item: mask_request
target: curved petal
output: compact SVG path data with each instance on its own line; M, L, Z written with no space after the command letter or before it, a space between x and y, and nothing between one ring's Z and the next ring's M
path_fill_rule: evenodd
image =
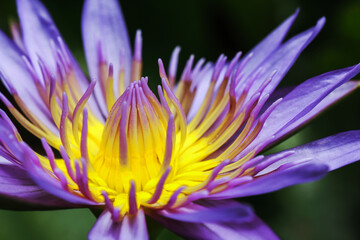
M53 75L56 73L57 56L55 55L53 43L59 49L61 49L58 39L61 36L50 15L41 2L37 0L17 0L17 8L25 46L28 54L35 68L41 77L41 73L38 64L39 57L44 60L44 62ZM76 64L74 60L74 64Z
M290 28L296 18L298 14L299 10L296 10L296 12L283 22L265 38L250 51L243 59L239 64L240 66L244 61L248 61L244 67L242 71L243 77L245 79L267 58L277 49L278 49L280 45ZM210 68L206 74L201 74L201 80L194 80L195 82L199 81L197 88L202 90L200 91L196 91L194 99L188 115L186 120L190 121L194 117L196 113L199 109L202 103L205 96L210 83L213 68ZM250 53L251 55L250 60L249 57ZM217 86L221 83L219 82Z
M26 170L28 174L33 180L36 184L46 191L64 200L74 204L83 205L99 205L99 203L94 202L76 195L76 193L70 191L62 186L61 182L57 180L53 177L48 174L42 167L37 157L33 151L26 145L22 142L20 147L22 148L23 154L22 152L23 163Z
M78 64L68 48L65 44L59 32L50 15L42 3L37 0L17 0L17 6L23 37L24 44L28 55L34 68L40 79L42 79L42 75L39 63L39 58L41 59L51 74L56 76L57 72L57 63L60 61L58 55L58 50L63 51L71 67L74 71L78 82L83 92L84 92L88 85L88 80L87 80ZM103 119L92 96L88 102L95 114L99 119Z
M209 196L212 199L225 199L250 196L262 194L271 192L276 191L289 186L316 180L326 175L329 169L327 165L323 164L315 163L303 163L298 165L294 164L290 167L285 165L282 166L276 170L260 176L254 178L253 180L233 188L230 188L222 192L217 193Z
M129 84L131 63L131 49L126 27L119 4L117 0L109 0L105 1L101 0L86 0L84 5L82 19L82 32L86 58L88 64L90 75L92 80L98 80L100 76L99 64L101 60L108 64L112 64L114 68L114 73L115 79L118 79L121 64L124 68L125 72L125 84ZM99 102L101 98L101 106L106 109L105 103L98 87L95 91ZM120 58L123 53L123 59Z
M299 119L293 124L297 123L295 128L288 131L285 135L286 135L297 129L299 127L305 124L315 117L315 116L319 114L328 107L352 92L358 88L360 84L356 81L349 81L337 88L332 92L328 95L317 105L308 113L304 116L307 121L299 121ZM284 98L297 87L295 86L288 86L274 91L269 98L262 108L260 115L276 101L280 98ZM275 142L278 138L283 137L283 135L278 133Z
M343 166L354 162L360 160L360 131L348 131L350 132L345 132L325 138L300 146L294 148L289 150L290 151L294 152L294 153L285 158L270 165L261 171L259 175L265 174L277 168L282 165L303 159L311 158L310 162L325 164L329 167L329 171L334 170ZM263 162L266 166L266 161L271 158L282 153L277 153L267 156Z
M282 42L288 31L295 20L299 12L299 9L297 9L296 12L283 22L264 39L251 50L248 55L252 53L252 56L248 63L245 65L243 70L245 78L259 66L269 55L273 53L273 51L277 49Z
M41 165L38 158L31 148L27 146L24 142L19 142L13 130L9 124L6 124L5 120L0 118L0 155L6 158L11 162L16 164L22 167L32 181L47 192L55 196L68 202L72 205L98 205L98 203L93 202L87 199L81 197L68 191L67 186L62 186L61 182L57 180L44 170Z
M54 209L62 208L77 207L76 205L64 201L46 192L38 186L36 184L29 176L25 170L13 164L0 164L0 196L3 198L10 200L11 201L2 201L1 208L4 209L13 209L22 210L29 209L33 210Z
M33 78L27 67L23 58L25 55L4 33L0 31L0 72L2 76L1 78L4 84L7 88L10 93L16 92L19 97L25 102L34 114L36 116L53 132L56 133L58 132L54 124L50 114L46 106L39 95Z
M146 225L144 212L141 208L136 215L131 216L127 215L123 218L122 222L117 222L113 221L112 216L110 212L106 210L102 213L91 230L88 236L89 240L96 240L100 239L105 240L148 240L148 235Z
M261 131L255 140L249 145L248 149L251 149L256 146L265 141L268 141L268 146L294 131L309 121L327 107L339 99L353 90L358 86L359 82L350 82L340 86L342 84L350 79L360 72L360 64L355 66L330 72L321 75L310 79L301 84L288 94L284 98L276 108L271 112L264 125L267 125Z
M262 70L260 76L257 77L252 84L248 96L250 97L254 94L263 83L265 81L271 76L274 71L276 71L276 73L272 78L271 82L267 86L263 92L263 95L272 93L273 91L294 63L303 50L308 46L311 41L315 38L322 28L325 22L325 18L321 18L314 27L304 32L297 35L289 40L283 44L265 59L259 66ZM253 74L257 74L255 70ZM248 78L250 81L251 77Z
M267 239L272 240L279 239L273 231L266 225L256 216L254 215L252 219L247 222L241 222L241 223L229 221L230 222L214 223L209 223L205 222L199 223L195 223L183 222L167 218L155 212L151 212L149 215L166 227L177 234L187 239L196 239L219 240L237 239L238 240L260 240Z
M247 222L251 220L254 216L252 211L250 207L233 200L211 201L202 200L196 203L189 204L184 207L179 208L172 210L162 210L157 213L167 218L185 222L189 222L198 223L204 222L205 219L207 223L218 222L228 222L232 221L243 222Z

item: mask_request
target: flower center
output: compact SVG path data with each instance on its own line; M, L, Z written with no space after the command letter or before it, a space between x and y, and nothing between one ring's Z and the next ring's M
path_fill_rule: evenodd
M166 141L166 137L168 124L173 124L173 120L168 120L169 117L147 85L147 79L142 78L140 81L131 83L120 98L116 101L111 110L103 131L101 143L97 156L90 161L95 171L105 180L109 187L114 189L119 192L128 192L130 187L130 181L134 181L138 191L144 189L149 180L158 178L164 171L169 163L167 162L171 156L172 144ZM173 128L169 133L171 137L174 136Z

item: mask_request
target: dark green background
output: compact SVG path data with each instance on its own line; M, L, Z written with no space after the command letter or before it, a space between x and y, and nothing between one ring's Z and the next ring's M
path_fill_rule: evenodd
M219 54L224 53L231 57L239 50L248 51L283 20L300 7L300 14L289 35L293 35L310 27L322 16L327 16L327 23L321 33L302 55L282 83L283 86L298 84L310 77L328 71L360 63L360 1L312 1L280 0L270 1L266 0L248 1L226 0L220 1L196 0L168 1L164 0L150 1L123 1L122 6L130 35L133 42L136 29L142 29L144 41L144 74L149 76L154 85L159 83L157 60L160 56L167 64L172 50L177 44L182 47L180 66L183 67L187 57L193 52L197 58L203 57L214 62ZM292 187L273 193L240 200L252 204L257 214L269 224L282 239L359 239L360 233L359 223L360 217L360 164L356 163L336 171L319 181ZM85 239L95 219L89 210L75 210L40 212L19 212L0 210L0 239ZM275 151L291 147L346 130L360 129L360 91L358 90L323 114L289 140L277 147ZM68 44L81 64L85 68L80 28L82 1L68 0L56 1L44 1ZM7 32L9 18L16 19L15 1L0 0L0 28ZM160 239L174 239L168 232L161 232Z

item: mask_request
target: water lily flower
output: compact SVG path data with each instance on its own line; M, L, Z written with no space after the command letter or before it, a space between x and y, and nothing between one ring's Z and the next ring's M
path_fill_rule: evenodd
M142 38L140 30L136 34L133 54L120 6L116 0L85 0L82 21L82 31L89 76L85 75L72 55L44 6L37 0L17 0L20 25L12 24L12 40L0 31L0 66L1 78L12 98L1 93L0 98L13 118L32 134L41 140L42 150L31 148L31 143L23 141L20 133L4 110L0 111L0 196L32 209L51 209L85 207L101 213L89 234L89 239L148 239L145 214L181 236L192 239L277 239L276 235L254 213L250 206L232 199L271 192L296 184L312 181L322 177L328 172L358 160L360 156L360 131L345 132L281 152L265 156L261 154L264 150L285 138L339 99L353 91L360 83L349 80L360 72L360 65L329 72L305 81L290 91L275 88L304 49L320 31L326 21L322 17L314 27L284 42L284 38L298 13L294 13L244 57L239 53L229 61L223 54L214 63L197 60L191 55L179 79L177 72L179 48L174 49L167 71L162 60L158 60L161 83L155 94L148 86L148 81L158 81L142 76Z

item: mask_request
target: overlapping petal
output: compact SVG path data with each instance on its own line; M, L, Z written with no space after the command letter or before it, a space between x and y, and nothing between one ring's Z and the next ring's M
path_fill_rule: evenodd
M246 240L250 239L257 240L267 239L272 240L279 239L274 232L255 215L251 218L246 221L241 221L237 222L236 220L232 219L232 221L226 221L226 220L216 223L207 223L206 218L196 223L190 222L179 221L166 217L155 212L150 212L149 215L166 227L177 234L187 239L201 239L222 240L233 239Z
M299 9L297 9L296 12L287 19L282 23L265 38L259 43L251 50L250 50L248 55L243 59L246 59L250 54L252 55L243 70L244 73L244 77L246 77L259 67L259 65L275 51L278 49L289 30L296 18L299 12ZM241 64L244 60L239 63Z
M309 159L313 163L321 164L325 164L329 167L329 171L331 171L354 162L360 160L360 151L359 147L360 143L360 131L350 131L341 133L328 137L306 144L287 150L294 153L285 158L270 165L261 171L259 175L265 174L277 168L282 165L289 163L298 161L302 159ZM267 159L274 157L279 153L270 155L264 160L264 164L266 164Z
M107 240L126 240L130 239L137 240L148 240L148 235L146 225L144 212L141 208L135 215L128 215L123 218L122 221L118 222L113 220L112 215L109 211L104 211L99 218L91 230L89 234L89 240L96 240L100 239Z
M255 80L252 85L249 91L250 96L259 88L264 81L266 81L273 72L276 71L276 73L272 79L272 80L264 90L263 95L267 94L271 94L285 75L289 70L301 53L310 43L317 35L325 24L325 18L321 18L314 27L304 32L297 35L289 40L283 44L259 65L259 68L262 68L261 73ZM257 74L256 70L253 74Z
M40 63L43 63L52 76L56 76L58 74L59 62L59 54L62 55L62 60L67 62L75 73L76 79L73 79L80 87L83 92L88 87L88 82L81 69L62 38L56 26L47 10L41 2L37 0L17 0L17 6L23 38L24 45L28 56L30 59L31 63L37 74L39 79L44 80ZM95 101L92 96L89 100L89 104L96 115L99 119L102 119ZM60 79L55 78L56 82Z
M301 84L284 97L280 104L273 111L265 122L265 126L254 141L250 144L249 149L265 141L269 145L296 130L310 120L328 106L330 105L340 98L358 87L358 82L351 82L342 86L340 86L360 72L360 65L355 66L330 72L321 75L310 79Z
M246 205L231 200L217 201L209 201L203 200L196 203L191 203L181 208L170 210L165 209L157 212L159 214L167 218L172 219L179 221L197 223L205 222L209 223L230 222L234 221L239 222L247 222L251 220L254 216L252 211L250 207Z
M8 200L5 205L2 201L2 208L19 209L29 209L33 210L38 209L48 209L69 208L77 206L58 198L52 195L45 191L34 182L28 175L27 171L13 164L9 163L0 163L0 196Z
M95 80L98 81L100 77L100 61L104 61L104 63L113 65L114 69L114 75L115 79L119 79L120 68L124 68L126 86L128 85L130 80L130 71L132 54L128 34L118 1L114 0L109 0L105 1L99 0L86 0L83 11L82 22L82 32L86 58L90 74L91 80ZM107 109L99 88L95 88L95 93L104 113L107 113ZM119 86L115 85L115 89L117 90Z
M30 72L25 62L27 58L26 54L15 45L5 34L0 31L0 67L1 79L4 84L10 92L17 95L24 102L26 102L28 107L49 129L55 133L57 132L56 128L51 118L51 116L41 98L37 93L37 89L36 84L33 77Z
M293 164L285 165L265 175L258 176L253 178L252 180L233 188L230 188L222 192L211 195L210 199L225 199L250 196L262 194L271 192L276 191L289 186L302 183L313 181L319 179L325 175L329 171L329 167L325 164L305 163L302 164L298 163Z
M267 156L264 160L255 167L257 173L253 180L246 183L211 196L211 198L222 199L255 195L266 193L278 190L285 187L318 179L324 176L327 172L338 168L356 161L360 160L360 131L350 131L325 138L291 149L284 151L288 153L286 157L274 162L274 159L284 154L283 152Z

